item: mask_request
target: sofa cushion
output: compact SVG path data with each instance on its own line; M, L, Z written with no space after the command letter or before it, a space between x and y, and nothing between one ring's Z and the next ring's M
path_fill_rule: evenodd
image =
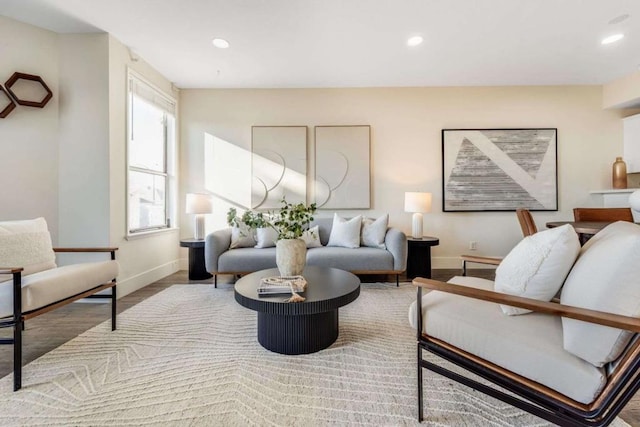
M319 225L316 225L303 232L301 239L304 240L307 248L321 247L322 245L320 239Z
M389 215L386 214L376 219L368 218L363 218L361 237L361 246L377 248L382 249L386 249L385 241L385 237L388 227Z
M598 233L585 244L563 287L561 298L562 304L635 317L640 316L640 226L629 222L619 221L608 226ZM564 348L568 351L597 366L602 366L618 357L630 340L632 333L622 330L571 319L563 318Z
M31 220L9 221L0 222L0 267L20 267L24 268L22 275L28 275L56 267L55 256L45 218L38 218ZM0 275L0 282L12 279L11 275Z
M256 271L276 267L276 247L262 249L242 248L232 249L221 254L218 260L218 272L245 272Z
M575 261L580 251L580 243L574 228L568 224L563 226L539 232L525 238L505 257L496 270L495 283L495 291L545 301L549 301L557 294ZM529 313L531 310L501 305L502 310L505 314L514 315Z
M525 316L509 317L503 315L498 304L432 291L423 297L423 332L430 336L446 342L458 348L553 389L580 403L588 404L596 398L606 383L606 375L604 369L596 367L573 355L563 349L561 320L557 316L535 313ZM491 281L470 277L455 277L448 282L490 290L494 287ZM409 309L409 322L416 328L416 302Z
M265 227L263 228L258 228L255 230L256 242L255 248L267 248L276 246L276 241L278 237L278 232L274 229L270 227Z
M26 312L34 310L109 282L118 276L119 268L117 261L103 261L77 264L60 267L43 271L26 276L22 278L22 311ZM13 284L12 280L0 283L0 317L12 316L13 311L12 306Z
M237 248L254 247L257 243L254 236L254 232L247 224L241 223L239 227L232 227L231 234L231 241L230 248L232 249Z
M343 218L336 213L334 215L331 232L327 246L343 247L348 248L358 248L360 245L360 237L362 222L362 216L359 215L348 220Z
M307 250L307 265L312 265L330 267L351 271L360 271L393 270L394 261L392 254L387 250L363 247L357 248L326 247L320 248L312 248Z

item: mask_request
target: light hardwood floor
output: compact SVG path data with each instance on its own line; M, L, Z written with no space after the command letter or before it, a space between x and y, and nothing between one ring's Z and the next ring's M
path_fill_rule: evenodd
M83 304L79 303L68 305L40 316L28 322L24 334L23 363L26 364L70 340L85 331L108 319L110 315L110 304ZM211 279L207 281L189 281L187 271L181 271L147 286L118 300L118 312L121 312L174 284L203 283L212 283ZM640 427L640 395L638 393L621 413L621 418L631 425ZM12 346L3 344L0 348L0 376L12 374ZM446 280L455 275L460 274L459 270L442 270L433 270L433 278L439 280ZM493 279L493 270L469 270L469 275ZM395 281L395 277L375 276L363 276L362 281ZM0 331L0 336L9 337L11 332L9 328ZM223 283L219 279L219 286L230 286L232 285Z

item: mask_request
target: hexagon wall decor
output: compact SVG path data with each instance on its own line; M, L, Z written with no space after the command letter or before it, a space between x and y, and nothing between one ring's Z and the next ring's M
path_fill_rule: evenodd
M8 101L8 102L0 111L0 118L4 118L8 116L16 107L16 105L12 98L9 95L1 85L0 87L0 97L5 97Z
M41 108L45 106L52 97L52 92L40 76L27 74L18 72L16 72L6 81L5 85L6 89L19 105ZM47 93L42 100L38 101L20 99L11 89L12 86L21 79L33 81L39 83Z

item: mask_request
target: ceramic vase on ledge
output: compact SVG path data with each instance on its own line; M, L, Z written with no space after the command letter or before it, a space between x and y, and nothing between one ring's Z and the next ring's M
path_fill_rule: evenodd
M306 260L306 243L301 239L281 239L276 242L276 263L281 276L292 276L301 275L305 266Z
M616 157L616 161L613 163L612 176L612 185L614 189L627 189L627 175L626 164L621 157Z

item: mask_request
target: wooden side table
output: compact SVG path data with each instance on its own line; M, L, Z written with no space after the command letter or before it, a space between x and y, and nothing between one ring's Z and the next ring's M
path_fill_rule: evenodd
M431 247L439 245L439 239L435 237L426 236L419 238L408 237L408 249L407 268L406 272L407 278L411 279L418 277L431 278Z
M180 246L189 248L189 280L205 280L214 277L206 271L204 251L205 251L205 241L196 239L185 239L180 241Z

